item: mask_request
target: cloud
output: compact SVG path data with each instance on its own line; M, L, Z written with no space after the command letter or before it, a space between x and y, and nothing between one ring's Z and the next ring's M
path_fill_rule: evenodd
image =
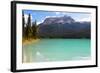
M62 13L58 12L55 12L56 15L60 15Z
M51 17L58 17L56 16L46 16L44 19Z
M27 23L28 19L28 14L24 14L25 21L25 25ZM32 14L31 16L31 21L32 19Z
M27 23L28 15L26 13L24 16L25 20L25 25Z
M54 12L56 16L57 15L67 15L67 13L65 12Z
M37 24L38 26L41 22L42 24L41 20L40 22L37 22Z
M76 19L76 21L84 22L85 21L90 22L91 20L91 18L89 16L88 18Z
M38 21L37 24L38 25L44 21L43 19L42 21Z
M67 15L67 13L66 12L62 12L62 15Z

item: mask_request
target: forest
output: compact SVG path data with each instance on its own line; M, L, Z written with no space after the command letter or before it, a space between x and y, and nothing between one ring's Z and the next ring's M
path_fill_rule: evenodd
M31 20L31 15L29 13L26 25L25 22L24 13L22 13L22 25L23 29L22 27L23 40L25 40L36 39L37 37L37 24L36 19L33 23Z

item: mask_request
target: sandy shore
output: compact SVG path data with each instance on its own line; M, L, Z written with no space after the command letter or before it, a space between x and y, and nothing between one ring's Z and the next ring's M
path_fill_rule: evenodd
M23 45L27 45L32 43L36 43L41 39L27 39L29 40L24 39L22 42Z

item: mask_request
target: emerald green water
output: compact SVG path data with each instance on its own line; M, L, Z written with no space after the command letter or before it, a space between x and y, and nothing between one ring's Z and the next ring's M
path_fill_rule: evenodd
M85 60L90 59L91 55L91 46L90 48L91 43L90 39L42 39L36 43L33 43L26 45L23 46L23 60L24 64L26 62L30 63L33 62L40 62L55 61L62 61L77 60Z

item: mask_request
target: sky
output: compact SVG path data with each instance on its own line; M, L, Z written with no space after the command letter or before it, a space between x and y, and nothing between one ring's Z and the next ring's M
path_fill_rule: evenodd
M60 12L54 11L48 11L34 10L23 10L24 12L25 19L25 23L27 23L27 19L29 14L31 14L31 18L33 23L36 19L37 23L38 24L39 24L43 22L46 18L51 17L61 17L67 15L65 16L70 16L76 21L91 21L91 14L90 13L76 12L66 12L58 11Z

